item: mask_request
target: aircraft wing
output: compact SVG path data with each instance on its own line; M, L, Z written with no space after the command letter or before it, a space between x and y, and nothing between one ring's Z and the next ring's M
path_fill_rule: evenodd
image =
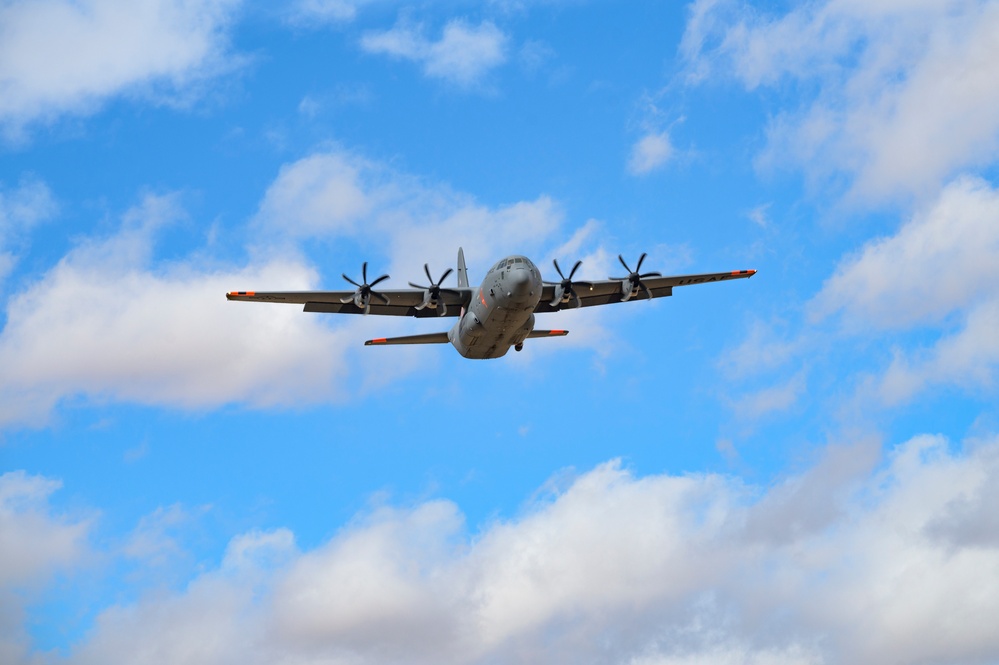
M579 306L584 307L650 299L644 288L640 288L637 293L625 300L625 280L585 280L573 285L575 292L579 297ZM641 281L648 288L652 298L672 296L673 287L748 278L755 274L756 270L741 270L726 272L670 276L648 277ZM550 303L554 298L557 284L546 284L540 301L535 309L536 313L545 313L574 308L573 300L554 308Z
M304 312L314 312L355 314L363 314L364 310L356 305L353 300L356 291L308 291L274 292L234 291L226 294L227 300L297 304L304 305ZM426 291L422 289L376 289L377 293L386 297L390 301L386 305L375 296L370 299L369 313L373 315L410 316L419 318L440 316L438 310L428 307L417 309L424 301ZM466 307L472 298L472 289L465 287L442 289L441 298L446 306L446 313L442 316L455 317L460 315L462 307Z

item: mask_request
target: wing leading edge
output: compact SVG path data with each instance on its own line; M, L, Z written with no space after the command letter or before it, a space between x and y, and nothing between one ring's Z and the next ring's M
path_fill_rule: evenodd
M357 306L351 299L355 295L355 291L311 291L277 292L232 291L226 294L227 300L298 304L304 305L304 311L309 312L364 314L364 309ZM425 291L420 289L389 289L378 291L388 299L387 305L373 299L368 312L373 315L406 316L421 318L439 317L439 312L428 307L417 309L424 301ZM461 307L467 306L472 296L472 288L458 288L442 292L441 296L447 306L446 318L459 316Z
M635 293L626 298L629 292L626 280L612 279L594 281L588 280L574 290L579 297L579 307L585 307L648 299L650 292L652 298L666 297L671 296L674 287L740 279L752 277L756 270L739 270L726 272L685 275L647 277L641 281L648 290L640 289ZM546 284L540 301L534 311L538 313L548 313L575 307L571 301L558 307L553 307L550 302L555 296L556 284Z

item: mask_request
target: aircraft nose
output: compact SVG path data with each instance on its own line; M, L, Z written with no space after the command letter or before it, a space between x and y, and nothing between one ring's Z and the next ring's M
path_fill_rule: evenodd
M508 278L508 287L511 296L524 296L529 294L532 284L530 273L525 269L519 269L511 272Z

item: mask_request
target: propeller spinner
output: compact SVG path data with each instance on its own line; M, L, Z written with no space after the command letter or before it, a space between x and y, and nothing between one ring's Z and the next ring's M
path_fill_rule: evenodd
M436 282L432 278L428 264L425 264L425 273L430 284L429 286L424 286L409 282L410 287L424 289L424 301L415 309L420 310L428 307L437 310L438 316L445 316L447 311L447 306L442 297L442 293L447 293L460 296L459 292L441 287L442 282L454 271L449 267Z
M640 289L644 291L649 299L653 297L650 289L644 284L643 279L650 277L659 277L662 273L656 272L640 273L641 266L645 259L647 255L643 251L633 272L620 254L618 259L629 273L627 277L610 277L609 279L622 281L622 301L627 301L636 296Z
M590 286L590 282L573 282L572 279L582 262L577 260L567 278L562 272L556 258L553 262L555 269L561 278L561 282L547 282L545 283L555 285L554 296L550 303L550 306L557 309L571 300L575 303L572 307L579 307L581 303L578 295L575 290L574 286Z
M370 303L372 296L387 306L390 301L388 297L381 293L374 291L373 287L379 283L389 278L388 274L383 275L374 280L370 283L367 282L367 262L362 263L362 282L360 284L344 274L341 276L349 283L357 287L354 293L341 299L344 304L352 302L367 315L370 311Z

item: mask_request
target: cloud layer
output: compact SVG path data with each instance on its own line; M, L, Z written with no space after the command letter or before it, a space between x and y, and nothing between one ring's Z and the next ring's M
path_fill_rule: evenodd
M248 283L271 283L301 288L314 286L315 274L298 260L274 258L250 267L206 269L204 257L192 257L182 262L155 265L152 258L156 229L173 222L181 213L172 197L149 197L127 214L121 231L108 239L90 241L73 250L37 282L7 302L7 323L0 335L0 397L0 423L40 424L60 399L73 396L203 408L235 400L258 404L286 404L299 399L329 399L332 369L339 365L336 349L343 348L336 334L294 308L265 311L253 308L226 306L223 295Z
M89 112L111 96L160 86L174 92L217 72L224 65L226 48L225 33L241 0L211 0L203 3L186 0L137 0L129 2L110 0L44 0L40 2L13 1L0 4L0 127L15 136L30 122L51 120L63 114Z
M919 436L899 446L881 461L876 441L828 449L817 465L770 488L753 488L716 475L635 477L612 461L581 476L516 519L494 523L470 538L456 505L437 499L406 508L377 508L313 551L300 552L288 530L256 531L234 537L220 568L200 574L184 591L105 610L88 640L73 650L69 663L95 663L124 658L136 663L307 662L357 663L614 662L648 663L723 662L778 663L933 663L982 662L999 657L999 642L990 619L999 609L999 522L990 516L999 474L999 440L971 442L959 454L941 437Z
M769 129L769 143L761 163L789 163L802 166L815 178L847 173L853 194L861 199L878 201L901 195L918 196L964 168L990 163L999 144L999 88L994 83L993 64L999 57L999 6L986 0L907 3L888 2L860 3L844 0L829 0L806 4L779 16L768 16L740 1L699 0L691 7L691 17L681 48L695 80L729 70L749 89L795 81L799 90L814 91L802 108L780 112Z
M857 253L844 259L811 304L814 317L822 317L839 312L847 328L855 334L928 328L941 332L938 341L930 348L909 353L899 352L877 390L889 404L905 400L931 385L943 383L992 388L999 359L999 337L994 333L999 322L999 220L999 191L979 178L963 177L949 184L932 204L917 213L892 236L869 241Z

